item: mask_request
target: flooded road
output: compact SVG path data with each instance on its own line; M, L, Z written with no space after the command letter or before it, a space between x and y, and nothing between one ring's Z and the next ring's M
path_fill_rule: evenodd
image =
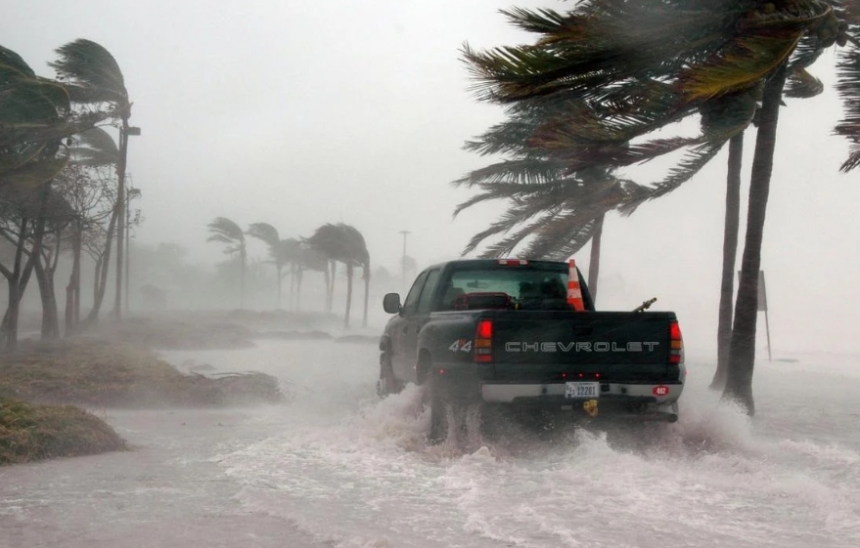
M757 415L753 421L721 405L706 387L713 369L690 358L690 385L682 400L681 420L670 428L637 435L569 430L547 439L514 429L492 443L473 435L465 451L448 444L429 448L424 441L430 420L415 387L380 402L374 395L377 355L375 345L324 341L261 341L256 348L232 351L164 353L167 360L186 369L206 364L221 372L255 370L277 375L294 398L289 405L244 410L106 412L107 420L136 447L134 451L0 469L0 546L114 547L119 546L195 547L199 546L490 547L663 547L667 546L796 547L857 547L860 541L860 361L855 357L817 355L796 357L797 362L759 362L756 374Z

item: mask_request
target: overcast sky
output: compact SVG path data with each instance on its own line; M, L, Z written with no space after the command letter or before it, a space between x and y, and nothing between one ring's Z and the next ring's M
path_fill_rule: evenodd
M510 27L497 10L508 7L567 6L551 0L512 3L487 0L384 1L380 0L191 1L5 0L0 25L0 44L19 53L40 75L53 76L47 64L57 46L82 37L104 45L120 63L134 107L131 123L143 129L130 143L129 170L143 193L144 224L136 231L142 243L177 242L190 248L196 261L222 260L218 246L205 243L207 222L224 215L243 225L268 221L285 237L307 236L322 223L343 221L365 234L373 263L396 271L402 247L401 230L409 230L408 251L420 263L456 257L471 236L492 221L502 206L481 207L452 220L453 207L471 194L451 187L449 182L490 161L462 151L462 143L502 119L501 108L476 102L458 50L465 41L478 48L519 43L530 37ZM860 173L838 174L848 146L830 133L842 109L832 88L834 55L829 51L812 70L829 85L826 94L808 101L789 100L781 115L777 155L765 234L763 266L766 273L774 347L778 350L860 351L860 274ZM613 216L607 219L603 251L601 301L603 307L628 309L655 295L660 309L676 310L692 341L702 349L712 345L716 326L725 190L725 155L721 155L696 179L663 200L647 204L627 220ZM636 170L643 183L660 179L658 165ZM754 132L748 132L745 165L749 168ZM576 257L587 268L588 247Z

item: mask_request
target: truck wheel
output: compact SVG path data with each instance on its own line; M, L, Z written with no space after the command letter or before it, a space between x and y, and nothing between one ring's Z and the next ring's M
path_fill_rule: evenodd
M428 386L431 418L430 431L428 435L428 440L431 445L435 445L444 442L448 435L448 411L449 405L441 393L441 391L432 378Z
M380 355L380 369L379 378L377 382L376 388L378 396L382 398L392 394L396 394L402 391L403 385L398 381L394 375L390 356L387 352Z

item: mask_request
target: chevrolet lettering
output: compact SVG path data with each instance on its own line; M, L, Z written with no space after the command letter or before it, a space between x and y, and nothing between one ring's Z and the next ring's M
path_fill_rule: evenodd
M652 352L661 343L650 341L648 342L629 342L625 343L609 342L571 342L567 343L559 342L506 342L504 347L506 352L543 352L547 353L560 352L641 352L645 351Z
M377 390L381 397L398 392L411 382L423 387L430 410L430 441L437 442L447 439L450 420L457 430L465 429L466 408L486 411L497 408L517 409L517 413L491 413L492 417L530 417L524 424L535 425L549 418L552 425L564 421L587 421L595 427L612 420L675 422L685 380L684 347L677 316L672 311L646 311L652 300L629 311L597 311L585 281L574 263L514 259L453 261L430 266L417 276L404 300L396 292L385 295L382 306L391 316L380 339L380 366Z

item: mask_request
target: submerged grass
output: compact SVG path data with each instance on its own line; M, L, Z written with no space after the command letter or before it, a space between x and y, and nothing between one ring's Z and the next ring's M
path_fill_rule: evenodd
M125 449L126 444L109 425L97 417L83 410L73 406L55 406L35 405L20 401L0 399L0 465L22 463L51 458L86 455Z

